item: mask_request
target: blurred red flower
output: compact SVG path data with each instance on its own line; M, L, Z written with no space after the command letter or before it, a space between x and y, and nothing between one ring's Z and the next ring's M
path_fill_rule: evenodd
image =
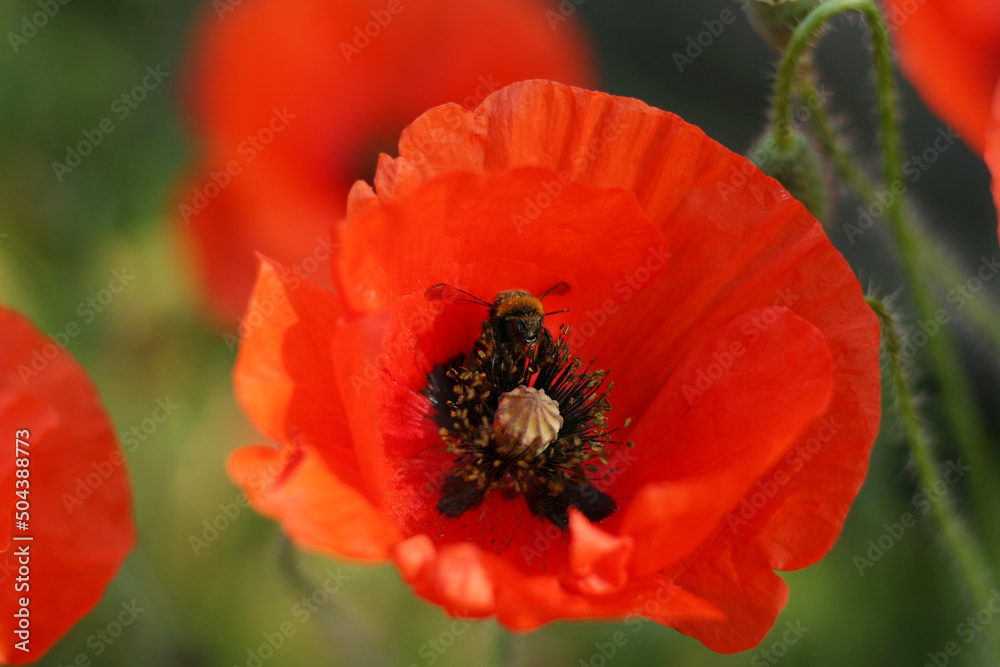
M137 540L132 515L132 497L123 455L110 422L89 379L73 358L18 314L0 307L0 427L6 451L0 473L2 484L0 547L0 604L6 630L0 646L0 661L8 665L35 662L99 601L105 589Z
M787 587L773 572L811 565L830 549L864 477L880 417L879 328L852 273L813 217L776 182L675 116L630 100L536 80L506 87L471 112L452 104L431 109L403 132L396 160L383 156L372 187L359 182L352 191L334 262L336 291L326 291L272 260L262 259L234 376L238 398L258 427L282 447L252 446L233 453L229 470L259 511L280 521L287 534L304 548L364 561L392 560L417 593L459 616L496 617L509 628L529 629L558 618L644 616L696 637L716 651L742 651L761 641L786 601ZM520 287L537 295L563 280L572 291L546 297L546 324L558 342L531 347L494 341L505 332L523 336L524 328L479 329L488 312L482 305L426 300L425 290L443 282L490 300L500 290ZM545 449L498 428L498 399L515 385L533 385L557 401L562 427ZM612 371L614 389L573 365L570 354ZM532 370L504 356L510 350L536 349Z
M888 21L896 36L900 63L907 76L932 110L957 130L967 144L984 158L993 176L992 188L995 203L1000 210L1000 87L1000 5L997 0L885 0Z
M986 141L987 129L991 122L991 104L1000 76L1000 3L995 0L884 0L887 19L897 41L897 49L901 67L931 109L961 134L966 143L978 153L983 154Z
M194 43L187 80L189 105L203 147L200 163L178 193L178 219L198 276L216 313L230 322L244 311L255 274L254 252L259 250L296 268L303 275L322 282L328 273L316 269L329 255L329 223L344 216L346 193L357 178L371 179L378 150L390 150L404 125L429 107L453 101L472 109L502 85L530 78L545 78L576 85L591 83L591 62L575 18L544 0L343 0L335 3L324 0L254 0L221 13L206 12Z

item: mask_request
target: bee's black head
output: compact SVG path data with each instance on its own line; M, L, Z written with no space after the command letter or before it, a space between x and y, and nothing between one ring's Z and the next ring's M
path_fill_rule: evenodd
M537 342L539 331L541 330L543 317L540 313L532 313L525 315L509 315L504 318L507 336L513 341L518 341L526 345L533 345Z
M502 343L518 343L531 346L535 344L543 327L543 308L540 300L529 292L522 290L507 290L497 294L490 312L490 318L493 324L494 330Z

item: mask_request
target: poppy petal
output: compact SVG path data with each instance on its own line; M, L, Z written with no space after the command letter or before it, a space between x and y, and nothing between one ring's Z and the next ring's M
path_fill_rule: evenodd
M979 154L983 153L994 90L1000 77L1000 4L972 0L925 0L916 7L905 0L886 0L887 19L899 43L897 51L901 66L930 108L958 131L969 146Z
M294 452L267 446L253 446L239 449L231 455L228 466L230 477L244 489L256 510L279 521L295 543L304 548L359 560L386 560L391 552L391 548L399 539L398 532L371 503L367 498L350 485L345 483L326 466L323 458L308 446Z
M678 585L696 596L713 601L724 614L723 618L683 619L667 623L688 635L696 637L710 649L723 653L734 653L758 645L768 633L788 599L788 588L785 582L775 574L767 556L755 551L742 551L742 547L720 541L709 543L672 572ZM731 566L738 557L740 567Z
M256 251L267 248L268 255L323 287L328 287L330 270L328 263L332 248L330 221L338 218L342 211L339 203L347 189L331 194L328 182L316 182L262 159L243 164L232 160L222 167L203 167L175 195L181 220L180 239L191 259L191 269L200 283L206 287L206 296L221 324L230 325L242 315L255 281ZM275 220L283 220L285 224L275 224Z
M28 530L18 529L8 533L8 546L0 556L0 572L6 580L23 565L24 550L29 551L30 592L16 593L13 585L5 586L0 602L8 631L0 647L0 661L11 664L37 661L68 629L95 606L137 539L132 516L132 497L123 453L94 387L74 359L20 315L0 307L0 396L4 397L0 418L6 436L13 440L17 431L28 430L27 461L28 479L26 498L14 497L15 474L13 442L1 476L12 499L29 504ZM20 597L30 598L30 640L27 652L15 648L14 620ZM30 542L17 539L30 536Z
M662 237L635 204L634 196L625 190L603 191L572 183L562 184L557 173L528 168L495 175L451 174L427 183L398 203L372 210L369 214L349 219L341 226L341 246L337 257L340 274L337 284L354 310L368 310L383 307L391 300L431 287L435 282L454 281L458 270L479 265L480 275L462 274L467 292L491 296L501 289L522 288L539 293L560 281L568 282L575 293L595 304L611 296L622 267L642 264L650 249L663 247ZM536 267L531 281L520 278L522 268ZM609 221L615 224L615 244L607 243ZM517 268L504 271L503 261ZM539 217L539 209L545 209L544 219ZM545 272L539 270L543 258Z
M285 267L265 258L260 258L258 278L245 320L246 324L234 372L234 383L237 395L245 411L264 434L277 441L317 447L328 465L343 480L357 485L361 484L357 459L350 438L344 400L336 383L328 380L336 377L331 345L339 323L347 311L335 295L302 278Z
M726 512L730 511L758 477L773 466L796 442L801 432L826 405L833 387L832 362L824 337L814 326L785 308L753 311L733 320L699 344L683 362L629 436L646 447L655 448L659 455L623 472L609 492L637 483L637 478L660 481L642 486L637 496L628 501L620 532L638 540L633 570L642 574L660 569L685 556L714 531Z
M570 531L572 535L570 553L570 569L579 580L580 591L589 595L602 595L620 590L629 582L629 563L632 559L636 542L633 537L613 535L591 522L573 507L570 511Z
M718 608L662 577L651 578L631 587L608 595L593 597L568 589L559 577L551 575L523 576L502 558L465 544L449 544L437 546L425 535L418 535L401 542L394 557L402 575L420 595L444 607L451 615L481 618L495 613L500 622L512 629L528 630L558 618L612 617L635 613L644 607L636 601L654 600L659 620L702 619L719 619L721 615ZM451 578L453 572L460 573L458 586Z

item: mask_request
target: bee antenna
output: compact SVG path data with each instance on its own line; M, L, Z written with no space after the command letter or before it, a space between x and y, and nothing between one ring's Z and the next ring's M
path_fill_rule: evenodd
M570 309L566 308L564 309L558 310L545 313L543 313L543 316L547 316L566 312L569 312Z
M540 301L550 294L562 295L568 293L571 289L569 284L565 282L559 282L554 285L537 296Z

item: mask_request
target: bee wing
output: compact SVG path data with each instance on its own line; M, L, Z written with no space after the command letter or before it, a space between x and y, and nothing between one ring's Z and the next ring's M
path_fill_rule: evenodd
M425 299L429 301L442 301L452 303L471 303L491 307L492 304L471 294L446 283L439 283L432 286L425 291Z
M565 282L559 282L537 296L540 301L550 294L559 295L563 295L569 293L571 289L570 285Z

